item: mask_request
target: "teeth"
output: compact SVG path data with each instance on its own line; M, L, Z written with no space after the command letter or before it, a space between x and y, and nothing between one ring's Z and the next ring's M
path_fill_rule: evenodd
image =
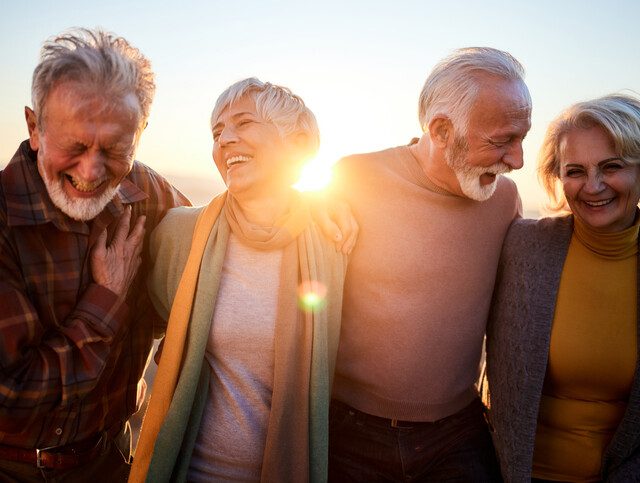
M609 199L600 201L584 201L587 205L595 207L602 206L608 204L612 201L613 201L613 198Z
M228 159L227 160L227 166L229 167L235 164L237 164L241 162L246 162L250 160L250 157L241 155L237 155L239 156L234 156Z
M101 178L93 182L87 182L76 179L69 175L66 175L69 180L76 190L84 192L89 192L94 190L104 182L107 178Z

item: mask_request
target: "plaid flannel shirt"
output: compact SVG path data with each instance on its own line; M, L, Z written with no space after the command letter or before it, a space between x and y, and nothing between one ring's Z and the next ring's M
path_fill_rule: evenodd
M53 205L37 169L36 155L25 140L0 175L0 444L29 448L56 446L79 441L127 420L137 410L146 389L141 378L152 346L154 334L164 323L156 314L149 301L145 283L149 262L147 251L149 235L169 208L189 204L188 200L159 175L137 161L114 198L94 220L83 222L69 218ZM92 280L89 254L100 232L106 227L110 238L120 215L128 203L132 206L132 226L138 215L146 215L143 262L125 300Z

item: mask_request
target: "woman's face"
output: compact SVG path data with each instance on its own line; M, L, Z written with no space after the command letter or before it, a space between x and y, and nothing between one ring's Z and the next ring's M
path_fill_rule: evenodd
M612 141L604 129L599 126L594 126L586 129L575 128L566 133L562 138L560 145L560 176L565 196L572 211L582 222L596 231L610 233L624 230L633 224L637 205L640 198L640 164L626 162L619 158L615 151Z
M262 118L256 111L255 101L250 96L244 96L223 110L213 127L213 157L217 167L231 193L235 196L256 198L269 195L288 188L295 180L297 166L295 136L282 136L274 124Z

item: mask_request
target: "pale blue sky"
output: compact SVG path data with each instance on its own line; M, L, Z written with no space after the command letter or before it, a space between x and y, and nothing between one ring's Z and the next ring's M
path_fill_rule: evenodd
M525 142L525 168L514 175L526 207L534 210L543 199L535 177L535 158L547 123L564 107L576 101L626 89L640 93L640 4L637 0L613 1L437 1L273 1L93 2L32 0L28 2L5 2L0 20L0 166L7 162L26 133L22 107L30 104L30 78L43 40L71 26L103 27L127 38L151 59L157 76L157 92L148 128L141 141L138 158L165 174L195 175L205 178L214 176L208 118L217 95L233 81L252 75L287 86L303 97L317 116L322 133L322 156L329 161L346 154L374 150L405 143L420 132L417 117L417 96L433 64L457 47L485 45L511 51L525 66L534 106L532 131Z

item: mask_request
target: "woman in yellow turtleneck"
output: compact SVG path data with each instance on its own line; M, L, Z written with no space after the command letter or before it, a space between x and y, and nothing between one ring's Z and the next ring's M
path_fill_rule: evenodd
M505 239L487 334L487 358L491 411L495 442L505 481L640 481L640 389L638 307L638 248L640 184L640 100L626 95L613 95L573 105L551 123L542 147L539 163L540 176L557 209L566 208L572 213L563 217L515 221Z

